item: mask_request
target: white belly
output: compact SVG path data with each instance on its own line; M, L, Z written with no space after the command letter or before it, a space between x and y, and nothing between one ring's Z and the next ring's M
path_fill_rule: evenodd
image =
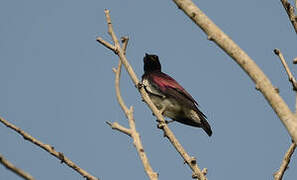
M146 89L152 101L159 110L165 108L166 108L164 112L163 113L164 116L175 119L174 118L181 112L182 109L180 105L176 99L171 98L167 98L157 89L152 86L145 78L142 82Z

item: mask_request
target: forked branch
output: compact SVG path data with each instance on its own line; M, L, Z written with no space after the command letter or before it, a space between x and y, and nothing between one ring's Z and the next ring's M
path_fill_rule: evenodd
M206 16L191 0L173 0L176 5L198 26L207 34L208 38L214 42L232 58L248 75L254 82L256 86L266 99L288 131L294 142L297 142L297 119L295 115L291 111L288 106L276 91L274 87L268 78L252 59L228 36Z
M205 168L202 172L198 166L195 158L189 156L188 154L176 138L165 122L165 119L156 107L152 102L145 90L142 86L139 86L139 81L133 69L130 65L125 55L123 50L120 45L118 40L113 30L110 17L109 10L105 10L105 13L108 26L108 32L112 38L114 45L109 44L111 43L106 44L106 43L102 38L98 37L97 41L111 50L118 55L121 61L125 67L132 80L134 84L138 89L143 99L155 115L159 121L159 123L158 127L164 131L164 135L168 138L171 143L189 166L192 169L193 173L192 177L195 178L202 180L206 180L206 170Z
M117 68L113 68L113 70L115 74L115 86L117 99L128 120L130 128L125 128L117 123L118 122L115 122L109 125L113 128L128 135L133 139L133 143L141 160L145 170L150 180L157 180L159 175L155 172L154 172L150 164L145 152L141 141L140 136L136 129L135 120L134 122L133 108L132 106L128 109L121 95L120 86L120 80L122 63L120 59ZM128 42L128 37L123 37L122 40L124 54L126 50Z
M285 172L288 168L289 162L290 164L290 159L293 154L296 147L296 144L293 140L292 143L284 157L280 167L278 171L274 173L274 180L280 180L282 179ZM297 113L297 83L295 78L291 72L289 67L287 64L285 59L283 55L279 49L275 49L274 52L279 58L288 76L289 82L291 82L291 84L296 95L295 114Z

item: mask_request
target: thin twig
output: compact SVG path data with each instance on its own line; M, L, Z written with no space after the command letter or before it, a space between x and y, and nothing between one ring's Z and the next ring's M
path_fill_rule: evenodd
M44 143L38 140L18 127L14 125L6 120L4 118L0 117L0 122L2 123L9 128L13 130L22 136L23 136L24 139L38 146L46 151L60 160L61 160L61 163L64 163L84 177L88 180L100 180L89 173L83 169L78 166L68 158L62 153L55 150L54 147L48 144L44 144Z
M97 40L101 42L104 46L113 51L116 51L114 46L109 43L101 38L102 37L98 37Z
M165 119L153 103L149 97L145 90L142 86L139 86L139 81L134 71L130 65L122 49L119 44L116 36L113 30L109 13L109 10L105 10L105 13L108 25L108 31L114 42L115 49L114 51L119 57L121 61L125 67L132 80L134 84L138 89L143 99L155 115L159 121L158 127L164 131L164 134L169 140L174 147L183 158L184 160L189 166L192 169L193 173L192 177L197 179L204 180L208 179L205 177L207 171L205 170L202 172L198 166L195 158L194 157L190 157L188 154L176 138L165 122ZM105 46L106 45L102 42L102 38L97 38L97 41Z
M4 165L5 167L19 176L26 180L35 180L30 174L19 168L18 168L12 164L12 163L7 160L0 154L0 163Z
M295 14L294 7L286 0L281 0L281 2L283 6L286 11L290 21L291 21L292 24L294 28L296 33L297 33L297 16ZM296 9L297 7L297 1L295 1Z
M274 174L274 180L281 180L284 174L284 173L288 167L288 165L290 161L292 154L293 154L296 147L296 143L292 142L291 146L290 147L286 153L284 157L279 170L275 173Z
M296 91L297 91L297 84L296 80L292 74L289 67L288 66L285 59L283 55L279 49L274 49L274 53L278 56L281 61L281 62L287 73L289 81L290 81L293 87L293 90Z
M281 165L278 171L274 173L274 180L280 180L282 179L284 174L288 167L289 162L292 155L293 154L296 147L296 144L293 140L292 143L284 157ZM279 49L274 49L274 52L279 58L288 76L289 81L290 81L294 91L295 91L296 96L295 109L295 115L297 112L297 83L295 78L290 70L289 66L287 64L285 59L283 55Z
M110 123L112 122L106 121L107 124L113 129L123 133L131 137L131 131L130 129L126 128L118 123L116 122Z
M120 80L122 63L120 59L117 68L113 68L113 70L115 74L115 86L117 99L128 120L130 128L129 130L128 128L131 137L132 137L134 145L141 160L145 170L150 180L157 180L159 175L155 172L154 172L151 166L144 150L144 148L141 141L140 136L136 129L135 120L134 122L133 108L132 106L128 109L121 95L120 84ZM122 37L121 41L122 40L123 45L122 49L125 54L127 46L129 38L127 37ZM113 32L112 27L113 26L110 26L111 30L111 34ZM108 23L111 25L111 22Z
M122 63L120 59L119 58L118 66L115 70L115 67L113 70L115 74L115 87L117 99L119 104L123 110L126 116L128 116L129 112L129 110L125 104L125 103L121 95L120 86L120 81L121 71ZM123 51L125 55L126 51L126 50L128 42L128 37L122 37L123 47ZM111 30L109 31L113 31L111 26ZM110 24L108 25L111 25L111 23L110 21Z

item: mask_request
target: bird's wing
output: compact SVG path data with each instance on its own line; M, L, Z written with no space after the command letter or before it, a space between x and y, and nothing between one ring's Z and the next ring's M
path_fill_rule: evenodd
M156 72L158 73L152 73L150 77L151 79L164 94L166 94L170 93L170 91L174 90L176 91L181 95L189 100L193 103L197 105L199 105L198 104L190 94L176 81L173 78L166 74L161 72Z

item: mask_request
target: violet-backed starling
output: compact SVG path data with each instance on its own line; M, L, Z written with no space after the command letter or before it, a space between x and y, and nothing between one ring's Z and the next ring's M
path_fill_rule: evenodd
M198 104L190 94L176 81L171 77L161 71L161 65L158 56L156 55L145 54L144 60L144 73L142 77L142 83L146 91L149 95L152 101L155 105L161 112L165 116L170 118L175 121L188 125L202 128L210 137L212 134L212 130L206 119L206 117L198 108Z

